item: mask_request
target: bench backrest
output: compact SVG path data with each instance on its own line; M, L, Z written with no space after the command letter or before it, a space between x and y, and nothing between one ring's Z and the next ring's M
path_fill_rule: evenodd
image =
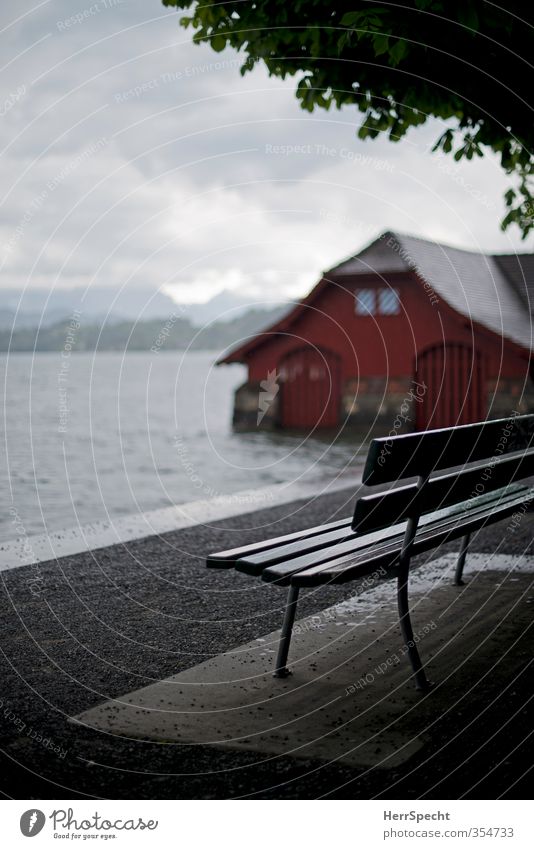
M415 477L419 479L418 483L396 487L386 492L360 498L356 505L352 528L361 533L382 528L398 522L485 495L534 475L534 414L473 424L372 440L362 478L366 485L378 485ZM460 466L459 470L438 475L434 473Z

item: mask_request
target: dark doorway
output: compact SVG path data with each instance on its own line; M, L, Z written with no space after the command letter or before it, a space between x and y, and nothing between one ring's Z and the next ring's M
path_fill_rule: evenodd
M448 343L444 345L436 345L425 350L417 357L416 376L418 383L427 386L420 403L416 403L416 425L418 430L451 426L484 420L487 412L484 366L482 356L470 346L459 343Z
M331 351L306 346L288 354L280 361L278 369L282 388L281 397L281 410L280 423L283 428L324 428L337 426L339 419L341 376L341 367L340 358Z

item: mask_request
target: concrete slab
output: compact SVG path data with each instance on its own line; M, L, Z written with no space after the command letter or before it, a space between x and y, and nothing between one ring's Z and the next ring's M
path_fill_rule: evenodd
M464 695L466 689L502 661L503 648L532 624L532 605L528 603L534 569L531 557L471 554L466 569L468 583L463 589L452 586L454 554L430 562L413 576L411 591L414 631L430 677L436 681L435 689L423 697L414 689L397 622L394 582L379 582L373 589L357 590L353 598L296 623L290 658L293 675L285 680L273 679L272 668L279 632L272 633L162 681L83 712L74 721L112 735L175 744L194 744L251 751L263 757L281 755L330 762L337 759L354 767L395 767L408 759L430 739L432 722Z

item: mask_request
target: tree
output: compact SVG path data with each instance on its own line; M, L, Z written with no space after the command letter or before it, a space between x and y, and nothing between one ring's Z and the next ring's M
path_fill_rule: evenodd
M386 3L358 0L346 4L327 0L202 0L162 0L165 5L191 11L180 19L182 26L194 28L194 42L208 42L216 52L230 46L244 53L242 75L262 61L272 77L298 76L296 94L304 110L352 104L364 114L358 134L363 139L385 134L395 143L412 127L422 125L432 116L447 123L433 147L459 160L482 156L490 149L499 155L502 168L514 181L505 194L507 212L501 225L504 230L513 222L520 227L524 239L534 226L533 174L534 124L531 108L532 66L527 60L532 55L532 3L508 0L504 9L488 0L390 0Z

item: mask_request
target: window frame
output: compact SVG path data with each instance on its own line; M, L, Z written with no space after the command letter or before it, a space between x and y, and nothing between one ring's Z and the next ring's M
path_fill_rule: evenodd
M400 296L399 289L396 287L389 286L391 287L381 287L377 290L376 305L376 314L383 316L394 316L399 315L401 311ZM384 311L382 304L382 296L386 293L394 298L395 308L392 310L389 309ZM390 304L393 306L393 299Z
M377 314L377 304L376 289L369 287L362 287L355 290L354 297L354 311L356 316L365 317L373 316ZM370 310L365 307L359 296L364 293L372 298L372 307Z

